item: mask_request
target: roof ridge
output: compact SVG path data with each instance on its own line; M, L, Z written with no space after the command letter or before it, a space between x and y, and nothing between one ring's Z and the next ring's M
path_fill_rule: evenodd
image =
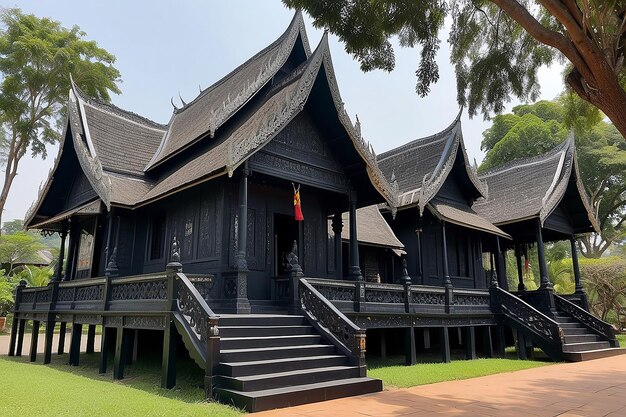
M100 107L103 110L111 112L116 116L128 119L128 120L139 124L150 125L149 127L158 129L163 131L167 130L167 125L156 122L146 117L131 111L123 109L111 103L107 103L99 99L89 96L76 85L70 75L71 88L79 99L96 108Z
M180 108L175 108L174 113L177 114L181 113L190 107L210 92L227 81L240 71L243 68L247 66L250 62L274 48L284 41L296 26L300 29L304 22L301 12L297 10L288 27L277 39L245 61L220 79L203 90L191 101Z
M460 117L461 113L460 111L451 124L444 129L434 134L427 136L415 139L411 141L399 146L395 148L379 154L377 159L379 162L383 159L393 156L397 155L406 151L414 149L418 144L421 145L421 142L425 142L429 140L433 142L440 139L444 139L442 136L452 131L455 126L460 123Z
M478 175L480 179L494 175L524 165L537 163L551 159L563 151L566 151L570 147L572 142L569 137L565 141L559 144L545 153L526 158L518 158L496 167L492 168Z

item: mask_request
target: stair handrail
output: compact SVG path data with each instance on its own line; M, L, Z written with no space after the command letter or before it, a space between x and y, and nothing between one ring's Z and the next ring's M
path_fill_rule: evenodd
M184 273L178 272L176 275L178 287L177 307L180 312L184 316L195 333L201 346L205 347L206 360L205 371L205 394L206 398L213 398L213 377L216 373L219 364L220 346L220 338L218 325L219 321L219 316L214 313L198 290Z
M596 317L579 306L563 297L554 293L555 306L560 309L597 333L611 340L616 340L615 331L612 325Z
M357 364L365 373L366 331L360 328L355 324L309 283L306 278L301 278L299 282L299 293L302 310L305 316L309 321L320 333L328 338L339 350L350 358L352 363Z
M535 308L518 297L496 286L491 286L490 291L492 299L492 309L497 313L503 314L509 318L521 324L535 335L548 342L557 342L562 346L564 339L564 334L562 329L557 322Z

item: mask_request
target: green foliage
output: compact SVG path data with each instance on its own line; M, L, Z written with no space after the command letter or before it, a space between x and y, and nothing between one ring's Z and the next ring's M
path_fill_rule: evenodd
M72 74L77 85L90 95L105 101L110 101L109 90L118 94L119 71L112 66L116 58L93 42L84 39L85 33L76 26L66 30L59 22L26 14L16 9L0 9L0 129L3 133L2 149L6 156L5 161L7 170L0 200L0 216L21 159L29 149L33 156L46 157L46 144L55 143L59 137L59 126L64 114L63 106L70 88L70 74Z
M626 259L615 257L607 257L596 259L580 259L580 265L581 275L590 299L590 308L593 313L604 320L617 318L617 312L621 307L626 306Z
M0 263L7 266L6 272L9 276L13 275L15 265L19 263L32 263L32 260L37 257L37 251L43 249L44 247L36 237L24 232L20 232L12 235L4 235L0 236Z
M14 282L19 282L22 280L26 281L28 286L33 287L39 287L47 285L54 274L54 267L38 267L25 265L20 267L18 272L16 272L13 278Z
M0 316L5 316L8 312L12 311L14 303L14 291L16 286L19 281L16 281L6 276L4 270L0 270Z

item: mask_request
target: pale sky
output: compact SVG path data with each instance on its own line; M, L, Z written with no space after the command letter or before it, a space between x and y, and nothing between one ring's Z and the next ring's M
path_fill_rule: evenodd
M176 1L156 0L130 1L126 0L88 1L70 0L38 1L34 0L14 1L0 0L0 7L19 7L25 12L58 20L67 28L77 24L87 34L86 39L93 40L118 58L115 66L122 72L121 95L112 97L113 104L161 123L167 123L172 113L170 98L174 97L177 104L179 93L187 103L198 94L198 86L206 88L279 37L287 27L294 12L285 8L280 0ZM342 98L351 117L359 116L363 137L371 142L376 152L381 153L414 139L436 133L450 124L458 112L454 71L449 62L449 47L444 41L438 55L440 79L427 98L421 98L414 92L415 76L419 50L396 48L396 69L391 73L379 71L363 73L335 36L330 36L330 45L333 62ZM47 160L31 159L28 154L22 161L6 205L3 220L21 219L37 197L38 187L47 177L57 151L57 147L50 147ZM480 116L470 120L465 112L462 118L464 139L470 159L483 160L480 144L482 132L491 125ZM563 86L560 68L544 68L540 71L541 99L552 99L561 92ZM311 20L305 13L307 33L313 50L324 33L312 27ZM511 102L506 111L519 102Z

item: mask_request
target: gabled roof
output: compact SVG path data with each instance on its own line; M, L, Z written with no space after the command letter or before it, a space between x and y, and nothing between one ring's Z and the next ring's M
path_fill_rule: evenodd
M503 225L538 217L542 224L563 200L568 189L574 194L576 200L574 208L586 214L586 224L574 225L575 230L588 229L592 227L599 231L597 221L589 204L588 198L579 176L573 134L566 141L547 153L531 158L516 160L488 171L480 176L480 180L487 182L490 192L488 198L477 201L474 207L478 213L497 225Z
M503 231L475 212L471 207L435 197L428 204L429 209L438 219L446 221L450 223L497 235L508 239L512 239L510 235Z
M144 169L149 170L172 156L207 134L212 137L219 128L253 96L274 77L290 56L299 38L301 42L307 59L310 55L310 50L304 26L304 22L301 12L297 11L286 31L274 42L214 84L201 92L199 96L183 107L175 110L169 123L169 127L160 144L157 151L146 165Z
M232 175L234 171L250 157L268 143L299 113L303 110L315 81L322 70L326 76L338 117L354 147L364 162L369 177L373 185L391 207L395 208L396 199L393 189L377 166L376 157L370 145L364 141L346 113L337 87L328 44L327 35L324 35L319 45L308 60L293 71L290 76L272 89L256 111L238 126L221 142L204 153L187 162L176 170L176 174L165 178L144 196L143 200L148 201L201 180L224 174Z
M396 236L391 228L380 213L377 205L373 205L360 208L356 210L357 226L357 234L358 242L360 243L400 250L404 249L404 245ZM347 212L342 214L343 227L341 235L343 240L350 240L350 231L348 226L349 222L349 213Z
M460 117L461 111L452 124L442 131L432 136L417 139L399 147L381 154L377 158L380 168L392 183L397 183L399 194L399 207L417 205L422 213L427 204L437 193L456 164L462 164L466 176L471 189L465 191L474 198L487 196L487 188L478 178L474 169L470 166L463 141Z

